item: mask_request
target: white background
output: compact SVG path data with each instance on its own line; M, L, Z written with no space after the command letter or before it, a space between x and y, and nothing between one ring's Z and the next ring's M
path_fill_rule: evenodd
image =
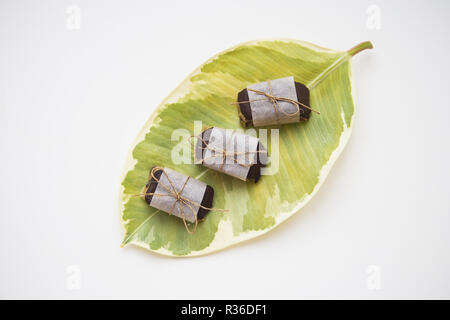
M0 0L0 298L395 298L450 298L450 196L449 192L450 160L449 1L129 1L10 1ZM130 145L152 111L192 70L215 54L242 41L273 37L287 37L309 41L326 47L345 50L364 40L372 40L376 49L361 53L353 59L357 110L352 138L320 191L302 211L265 236L205 257L184 259L165 258L134 247L119 248L123 233L118 214L118 193L122 168ZM72 4L82 9L80 29L72 30L67 9ZM380 10L380 29L374 28L367 10L371 4Z

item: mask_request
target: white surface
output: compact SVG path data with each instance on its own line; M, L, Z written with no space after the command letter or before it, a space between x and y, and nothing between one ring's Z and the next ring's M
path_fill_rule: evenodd
M449 47L449 1L286 1L289 11L281 11L283 1L252 1L159 1L2 1L0 5L0 220L0 298L409 298L450 298L450 201L449 192L450 164ZM122 232L118 216L117 197L121 170L129 147L154 107L197 66L216 53L243 41L269 37L291 37L338 49L347 49L364 40L372 40L376 49L356 55L353 61L357 109L353 134L348 145L319 192L301 212L265 236L209 256L189 259L172 259L158 256L134 247L119 248ZM67 7L76 4L81 10L80 30L67 29ZM369 15L373 13L371 5L381 10L380 29L373 28ZM202 274L198 279L185 277L189 273Z

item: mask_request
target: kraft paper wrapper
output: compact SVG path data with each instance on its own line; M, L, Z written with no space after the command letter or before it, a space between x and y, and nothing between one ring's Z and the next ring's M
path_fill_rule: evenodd
M196 160L202 160L203 165L214 170L227 174L242 180L246 181L250 169L250 165L257 163L257 150L259 141L257 138L234 131L214 127L211 131L207 148L198 157L198 152L196 152ZM209 148L221 150L225 150L228 152L251 152L245 154L235 155L235 162L232 155L227 155L225 162L222 166L223 159L222 152L215 152ZM198 145L203 144L199 140Z
M282 124L299 122L298 106L289 102L283 101L277 101L278 112L274 109L274 105L265 96L249 90L247 90L251 109L253 124L255 126L265 126L277 124ZM270 85L272 89L272 95L278 97L283 97L298 101L294 79L292 76L285 78L270 80ZM270 94L270 90L267 81L248 86L247 88L261 91ZM293 115L287 115L280 111L281 110L288 114L295 114Z

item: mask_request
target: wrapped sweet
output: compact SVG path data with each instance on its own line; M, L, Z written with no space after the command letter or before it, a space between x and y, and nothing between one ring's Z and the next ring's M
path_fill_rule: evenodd
M267 151L258 138L231 130L224 129L216 127L212 127L203 131L197 138L197 142L195 148L195 157L196 163L200 163L206 167L232 176L245 181L252 179L257 182L261 175L261 169L267 162Z
M276 125L308 121L311 111L318 113L309 106L310 102L310 96L309 89L303 84L294 81L294 77L289 77L271 80L251 85L239 92L237 99L238 109L241 123L244 127L249 126L255 126L253 127Z
M214 189L205 183L183 174L169 168L153 167L150 172L148 182L144 189L143 195L146 203L153 207L182 219L188 232L193 233L197 225L197 222L205 218L206 215L212 208L214 193ZM190 222L195 224L193 232L189 230L186 221Z

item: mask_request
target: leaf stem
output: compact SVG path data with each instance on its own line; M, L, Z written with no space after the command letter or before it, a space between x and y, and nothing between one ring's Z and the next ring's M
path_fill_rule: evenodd
M372 49L373 47L372 43L369 41L365 41L355 46L347 51L347 53L351 56L353 56L362 51L368 49Z
M364 50L373 48L373 44L369 41L365 41L355 46L346 52L339 58L335 61L321 73L306 86L311 90L326 78L330 74L342 64L349 60L349 58Z

